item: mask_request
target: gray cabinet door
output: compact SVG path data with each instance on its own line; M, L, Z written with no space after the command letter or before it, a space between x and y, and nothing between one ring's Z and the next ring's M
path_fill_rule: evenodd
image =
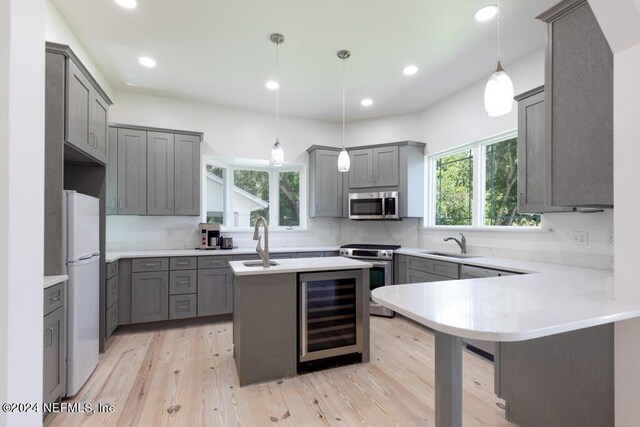
M395 258L394 263L394 284L407 284L406 263L406 255L394 255Z
M200 138L193 135L187 135L175 134L175 215L200 215Z
M92 153L94 157L103 163L107 163L108 127L108 113L109 107L107 103L96 90L92 86L91 98L90 121L90 132L92 139L89 144L93 147Z
M175 192L174 177L174 134L148 131L147 134L147 214L152 215L173 215L174 211L174 200Z
M320 149L316 149L310 155L311 179L310 186L312 193L310 200L310 217L342 217L343 174L337 170L338 151Z
M118 181L118 214L143 215L147 213L147 158L146 154L147 150L146 131L126 129L118 129Z
M43 367L43 403L50 403L56 400L64 394L66 371L65 369L66 365L66 346L65 333L66 329L65 318L65 307L61 307L44 317Z
M545 87L548 119L548 130L550 149L551 202L553 206L608 207L613 206L613 54L588 2L567 3L567 10L554 10L553 16L544 18L549 23L546 66L547 70Z
M368 188L373 186L373 149L362 149L360 150L351 150L349 153L351 163L349 173L349 188Z
M131 287L131 313L132 323L139 323L166 320L169 318L168 307L169 309L169 294L168 271L156 272L133 273Z
M406 283L410 284L413 283L431 282L442 281L448 281L453 279L447 277L425 272L408 268L406 270Z
M207 270L198 270L197 311L198 316L203 316L233 313L233 272L229 269L207 269Z
M118 132L117 128L110 127L109 130L108 151L107 172L106 195L106 215L113 215L118 213L117 190L117 182L118 178L117 174L118 168L118 158L117 154L118 152L117 148Z
M71 60L67 60L67 86L66 109L65 137L66 141L79 149L79 150L88 154L92 154L94 140L90 124L94 88L88 79L76 65Z
M384 147L378 147L373 149L373 187L398 186L399 182L399 167L398 146L386 146Z

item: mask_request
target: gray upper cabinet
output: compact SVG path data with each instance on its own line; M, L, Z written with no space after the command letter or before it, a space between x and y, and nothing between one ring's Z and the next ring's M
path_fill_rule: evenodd
M147 132L147 214L152 215L172 215L174 211L175 192L174 173L174 134L155 132Z
M587 0L565 0L537 18L548 23L545 93L551 181L550 186L552 206L587 207L613 207L613 54Z
M118 129L118 142L117 146L118 156L117 184L118 204L118 214L143 215L147 213L147 147L146 132L138 130L128 129Z
M200 215L200 184L201 180L200 171L200 137L193 135L175 134L175 210L175 215Z
M197 311L197 316L203 316L233 313L233 272L229 269L208 269L206 270L198 270Z
M106 196L106 215L118 214L118 209L117 185L118 179L118 157L117 153L118 131L116 128L109 128L108 152L107 173Z
M132 323L139 323L166 320L169 318L169 294L168 271L162 271L160 272L155 272L133 273L131 285L131 317Z
M67 89L65 135L67 142L75 147L80 151L93 157L103 163L107 163L107 136L109 104L91 82L90 77L70 57L67 61Z
M349 173L349 188L369 188L374 186L373 179L374 166L373 149L358 149L356 150L350 150L349 153L351 163Z
M309 186L310 190L309 205L309 217L342 217L343 213L343 176L346 175L338 171L337 166L337 162L340 150L313 146L308 149L309 155L309 174L310 178Z
M548 149L546 127L546 106L544 100L544 85L515 97L518 104L518 175L519 202L518 209L519 213L542 213L546 212L571 211L571 208L552 207L549 192L550 178L547 170L548 160Z
M373 148L373 152L372 156L373 162L373 186L377 187L398 186L399 182L399 169L398 146L386 146Z

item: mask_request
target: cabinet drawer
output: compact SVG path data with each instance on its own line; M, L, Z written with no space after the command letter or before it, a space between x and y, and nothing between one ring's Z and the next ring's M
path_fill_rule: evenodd
M169 266L170 264L170 270L193 270L197 269L197 257L175 257L170 259Z
M44 316L63 306L65 301L65 283L60 283L44 290L44 301L43 314Z
M457 263L435 260L426 258L414 257L408 256L410 257L406 257L406 268L431 273L455 279L459 278L459 266Z
M118 326L118 304L114 304L106 310L106 338L110 337Z
M178 319L195 317L197 312L196 307L196 294L191 294L187 295L174 295L170 296L169 315L169 319Z
M132 272L142 272L161 271L165 271L169 269L169 262L168 258L145 258L141 259L132 259Z
M107 263L106 266L106 278L109 279L114 276L118 274L119 269L119 265L118 261L113 261L115 262Z
M441 281L445 281L454 280L450 278L422 271L410 269L406 269L406 282L410 284L411 283L434 282Z
M115 276L107 280L106 293L107 291L106 298L106 307L110 307L118 300L119 286L119 276Z
M324 252L300 252L297 254L297 258L311 258L324 257Z
M203 256L198 258L198 269L226 268L228 267L229 257L223 256Z
M187 294L196 293L197 287L197 270L184 270L182 271L170 271L170 295Z

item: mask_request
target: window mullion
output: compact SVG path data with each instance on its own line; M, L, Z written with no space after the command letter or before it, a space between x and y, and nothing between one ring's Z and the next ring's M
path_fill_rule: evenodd
M268 171L269 175L269 224L273 226L279 226L279 172L272 169Z
M473 217L472 225L475 227L482 227L484 223L484 211L483 207L484 193L484 176L485 158L481 144L475 144L472 150L473 154L473 206L472 219Z

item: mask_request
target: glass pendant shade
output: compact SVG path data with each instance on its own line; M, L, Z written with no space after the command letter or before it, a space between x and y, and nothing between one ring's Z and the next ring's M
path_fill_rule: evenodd
M343 148L338 157L338 168L339 172L349 172L350 166L350 158L348 153L345 148Z
M512 110L514 99L514 90L512 82L510 78L504 70L499 61L496 70L490 77L485 88L484 102L486 111L490 117L496 117L509 114Z
M271 150L270 161L270 165L272 166L276 166L278 167L283 165L284 163L284 152L282 147L278 140L277 139Z

